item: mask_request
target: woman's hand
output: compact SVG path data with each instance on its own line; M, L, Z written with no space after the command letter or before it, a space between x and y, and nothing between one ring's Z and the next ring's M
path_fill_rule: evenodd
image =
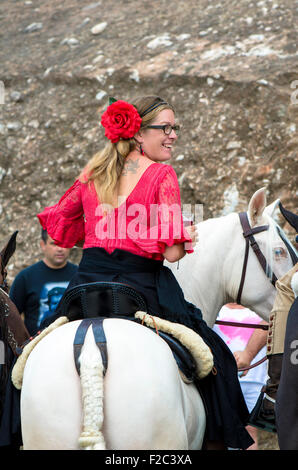
M185 229L188 233L191 238L192 242L192 247L194 248L198 241L199 237L198 238L198 233L196 225L188 225L190 226L186 226Z
M166 246L163 256L168 262L173 263L178 261L185 256L184 243L179 243L181 244L175 244L171 246Z

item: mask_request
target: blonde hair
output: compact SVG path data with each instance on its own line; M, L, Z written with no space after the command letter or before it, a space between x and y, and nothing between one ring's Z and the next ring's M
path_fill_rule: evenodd
M91 158L79 176L80 181L87 184L93 181L99 202L108 204L112 204L117 188L118 181L124 166L126 157L135 149L136 145L134 138L129 139L121 139L116 143L108 142L105 147ZM174 112L173 107L157 96L147 96L138 98L131 103L136 108L142 119L141 129L151 124L159 113L165 109L170 109ZM148 109L152 107L152 111Z

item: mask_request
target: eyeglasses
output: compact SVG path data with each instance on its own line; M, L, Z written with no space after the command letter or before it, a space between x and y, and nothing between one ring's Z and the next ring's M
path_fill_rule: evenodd
M177 135L178 134L180 130L180 126L179 125L175 125L173 126L169 124L164 124L166 125L156 125L146 126L146 128L157 129L161 129L163 130L165 135L170 135L173 129Z

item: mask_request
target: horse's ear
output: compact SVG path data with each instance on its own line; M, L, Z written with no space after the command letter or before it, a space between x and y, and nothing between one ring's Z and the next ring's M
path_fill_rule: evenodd
M254 193L249 203L248 210L248 215L252 226L260 225L262 222L262 218L264 210L266 206L266 190L265 188L261 188Z
M2 262L4 267L7 266L9 260L14 253L16 248L16 239L18 232L19 231L15 231L11 237L7 244L2 250L0 253L1 259L2 257Z
M274 217L274 214L281 200L277 199L276 200L265 208L264 212L269 216L272 218Z

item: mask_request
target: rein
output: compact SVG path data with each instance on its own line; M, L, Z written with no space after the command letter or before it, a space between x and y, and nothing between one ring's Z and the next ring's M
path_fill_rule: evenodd
M268 330L268 325L260 324L243 323L237 322L233 322L221 320L217 320L215 323L229 326L244 327L248 328L259 329Z
M262 359L251 365L247 367L240 368L237 370L242 372L248 370L249 370L261 364L267 360L267 356L264 356Z
M252 324L236 322L233 322L221 320L218 320L214 323L230 326L236 326L240 327L257 329L268 330L268 325L260 324ZM251 365L246 367L240 368L237 370L242 372L248 370L249 370L261 364L267 360L267 356L264 356L262 359Z

